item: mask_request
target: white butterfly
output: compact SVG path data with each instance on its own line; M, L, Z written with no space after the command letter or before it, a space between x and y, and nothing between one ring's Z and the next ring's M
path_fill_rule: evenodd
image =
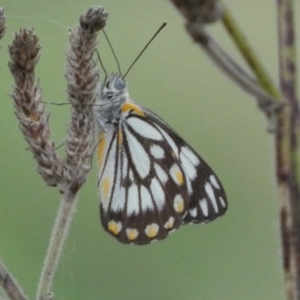
M198 154L175 132L165 122L152 112L130 100L125 81L121 75L113 74L107 81L102 89L94 109L96 119L102 131L99 138L98 151L98 189L100 200L100 211L103 228L123 243L146 244L154 240L164 239L172 231L178 228L181 224L209 222L224 214L227 209L227 202L225 192L217 176Z

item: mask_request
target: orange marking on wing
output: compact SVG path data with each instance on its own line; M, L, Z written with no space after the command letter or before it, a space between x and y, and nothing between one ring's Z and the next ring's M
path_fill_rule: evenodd
M120 147L122 145L123 139L122 129L120 128L118 131L118 146Z
M153 238L157 236L158 232L158 225L153 223L147 226L145 232L146 234L149 238Z
M177 170L175 174L175 175L177 179L178 184L181 185L182 185L184 181L182 172L179 170Z
M124 113L128 111L133 110L135 114L136 114L140 116L145 116L145 114L139 107L132 103L126 103L122 106L121 111Z
M177 195L174 200L174 207L177 212L182 213L184 210L184 202L181 196L179 195Z
M106 144L106 140L104 136L104 133L101 133L99 137L98 149L97 151L98 163L98 167L102 167L104 160L105 150Z
M167 229L171 229L173 227L174 223L174 218L172 217L170 217L168 221L165 223L164 227Z
M135 240L137 238L138 234L138 233L137 229L132 228L128 228L126 231L127 236L129 240Z
M115 235L117 235L121 230L122 226L120 222L110 221L108 224L108 230L114 234Z
M104 201L108 200L108 196L110 189L111 185L111 181L110 178L107 177L102 180L101 185L102 192L104 199L101 200Z

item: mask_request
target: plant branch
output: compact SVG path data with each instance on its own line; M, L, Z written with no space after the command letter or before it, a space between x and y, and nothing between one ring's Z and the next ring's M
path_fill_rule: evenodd
M38 38L32 29L23 29L15 34L13 42L9 49L10 58L9 67L14 78L15 84L12 94L14 102L15 113L19 121L19 127L27 143L29 148L38 164L38 171L48 185L53 186L60 185L63 175L62 163L58 155L55 150L55 143L50 140L51 134L51 130L49 122L49 116L45 111L45 106L42 102L42 92L40 87L35 78L35 66L38 64L40 47Z
M277 160L277 177L281 210L280 214L283 262L284 269L287 299L292 300L300 300L300 174L299 170L300 166L300 129L299 102L297 98L296 85L297 80L296 53L294 25L294 8L292 0L277 0L278 27L279 64L280 68L280 83L282 94L289 107L279 114L278 117L280 126L280 130L276 136Z
M267 74L264 70L260 62L251 49L246 40L239 30L233 19L230 15L224 4L219 1L213 0L189 0L185 1L177 0L172 0L173 3L179 10L185 18L187 31L191 35L195 42L199 44L216 64L220 68L239 86L247 92L256 98L259 106L265 113L267 117L271 117L281 101L280 94L272 83ZM213 38L207 31L205 27L207 23L215 22L222 19L229 29L230 28L233 34L234 40L239 45L238 47L242 52L243 57L249 62L251 69L254 69L254 73L258 78L258 82L249 75L243 69Z
M235 21L232 15L224 3L224 9L223 14L221 18L224 26L243 57L248 64L248 65L254 73L258 81L262 88L275 98L277 101L281 101L281 95L279 91L272 81L270 77L264 67L262 63L256 54L246 38Z
M26 300L28 299L21 288L17 283L16 281L8 271L0 259L0 284L3 289L9 298L9 299L14 300Z
M60 205L55 222L47 252L38 287L37 296L37 300L51 300L53 296L50 290L56 268L63 246L68 230L75 207L76 203L75 194L71 194L65 193Z
M217 42L207 31L203 26L196 25L192 24L188 24L187 27L188 31L197 43L201 45L203 50L204 50L222 71L234 80L234 82L242 88L248 93L256 98L258 102L260 108L264 110L269 117L271 113L269 109L276 101L273 97L263 90L258 83L239 66L221 47Z
M2 7L0 7L0 39L2 39L2 38L5 34L6 27L5 25L5 21L4 8Z
M93 60L93 56L96 46L97 33L105 26L107 14L101 7L96 6L89 9L85 15L80 17L80 25L74 29L70 30L70 48L67 55L68 63L66 70L65 76L68 82L68 96L72 109L72 116L68 131L68 135L66 141L66 158L64 161L64 168L65 185L64 196L57 215L41 275L37 293L37 300L49 300L53 298L51 291L51 286L60 255L68 230L76 203L75 198L76 194L85 181L88 173L91 167L91 163L94 147L94 124L93 113L91 107L94 103L99 86L99 80L98 71Z

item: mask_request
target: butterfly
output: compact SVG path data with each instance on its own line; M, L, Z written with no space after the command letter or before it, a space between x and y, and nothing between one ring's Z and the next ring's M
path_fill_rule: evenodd
M103 228L122 243L142 245L152 241L166 238L169 233L177 229L181 224L194 223L206 223L212 221L226 212L227 208L226 194L218 177L199 155L168 125L159 117L151 111L135 103L130 99L124 78L119 73L113 73L101 89L96 104L93 108L96 121L101 129L97 150L98 174L98 192L100 200L100 214Z

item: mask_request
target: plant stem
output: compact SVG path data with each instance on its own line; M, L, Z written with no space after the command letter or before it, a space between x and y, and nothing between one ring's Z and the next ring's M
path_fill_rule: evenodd
M9 298L9 299L14 300L26 300L28 299L21 288L17 283L10 273L8 271L1 260L0 261L0 284L3 289Z
M280 199L281 210L280 214L282 243L282 249L285 280L287 299L292 300L300 300L300 179L299 175L300 159L299 149L300 141L300 131L299 102L297 101L296 84L297 72L296 63L296 53L293 11L294 9L292 0L277 0L278 26L278 41L279 51L280 81L281 89L284 99L288 104L289 109L286 109L279 114L279 130L276 137L277 159L277 176Z
M266 108L265 112L270 117L270 111L269 113L268 108L276 103L275 97L273 97L261 87L257 81L256 81L241 68L217 42L209 33L203 26L193 25L188 24L187 29L196 42L201 45L203 49L207 54L216 64L219 68L223 71L237 84L245 91L250 94L256 98L261 108Z
M75 194L66 192L61 202L53 229L51 238L44 264L40 278L36 300L49 300L50 291L54 274L63 246L73 214L76 205Z
M280 101L281 99L281 95L276 86L274 85L267 72L264 68L262 63L259 59L247 40L245 36L240 29L230 12L224 4L224 9L222 17L222 21L224 26L233 40L239 50L241 54L248 64L256 76L258 81L262 87L264 89L271 95L275 98Z

